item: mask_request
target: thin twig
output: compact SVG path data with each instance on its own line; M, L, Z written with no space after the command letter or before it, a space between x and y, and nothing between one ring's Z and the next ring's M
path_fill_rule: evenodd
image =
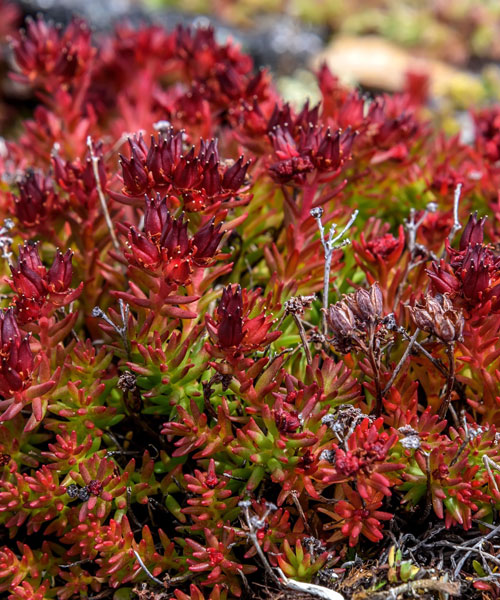
M120 316L122 321L122 325L121 327L115 324L105 312L98 306L94 307L91 314L94 318L102 318L120 337L124 345L128 357L130 357L130 350L131 352L130 343L128 337L128 323L130 312L129 305L119 298Z
M421 330L417 328L414 334L410 339L407 347L404 353L399 362L395 368L392 374L390 379L384 388L382 392L383 398L388 392L391 388L397 376L401 370L409 355L420 331Z
M120 250L120 245L115 233L108 209L106 199L101 184L99 173L99 160L95 155L91 136L87 136L87 146L89 150L96 187L107 226L114 246L116 250Z
M425 505L422 513L418 519L417 523L424 523L427 519L431 511L432 505L432 495L431 478L430 457L429 453L422 450L421 451L425 458L426 472L426 488Z
M495 489L497 493L500 492L496 481L491 470L491 467L500 472L500 466L488 456L485 454L483 457L483 463L487 471L490 478L491 482Z
M336 225L332 223L328 235L328 240L325 236L325 231L321 219L323 213L323 209L319 207L311 210L311 215L316 221L319 229L321 242L323 246L325 255L324 274L323 297L323 315L322 320L323 334L326 335L327 327L326 312L328 308L328 303L329 287L331 264L334 251L339 248L350 243L349 239L344 240L340 245L336 245L350 228L354 222L357 216L359 211L355 210L351 216L347 224L341 232L335 236Z
M433 365L446 377L448 377L448 372L446 368L439 359L437 359L430 354L419 342L415 341L413 345L429 360L430 360ZM397 330L409 341L412 339L403 327L399 327Z
M312 357L309 345L307 339L304 327L300 318L297 314L292 314L293 317L298 329L300 338L301 338L302 345L305 351L307 361L310 366L312 363Z
M63 564L58 566L61 568L72 568L72 567L87 563L92 561L91 560L90 558L86 558L86 559L79 560L68 564Z
M459 220L459 204L461 195L462 185L461 183L458 183L455 189L454 194L454 199L453 216L454 222L448 238L449 243L451 244L456 234L462 227L462 226Z
M447 344L446 350L448 355L449 363L448 375L447 379L446 388L446 393L444 401L440 408L439 415L441 418L445 418L451 399L451 395L454 387L455 381L455 370L454 347L454 342Z
M458 576L460 572L462 567L466 561L473 552L476 547L481 547L484 542L494 537L500 533L500 524L494 528L485 536L481 535L480 539L476 543L472 549L468 550L464 556L460 559L455 568L454 573L454 577Z
M249 511L250 501L240 501L239 506L243 509L243 513L248 527L248 531L247 535L252 542L265 570L277 586L282 586L279 579L272 569L264 553L258 540L254 525L250 516ZM260 521L265 521L263 517Z
M167 589L168 586L162 581L157 578L151 573L142 560L142 559L138 552L134 549L133 548L133 552L140 566L149 578L157 584Z

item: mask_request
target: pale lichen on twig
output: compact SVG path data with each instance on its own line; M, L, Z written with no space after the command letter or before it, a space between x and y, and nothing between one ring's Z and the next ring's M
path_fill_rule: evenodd
M128 338L128 325L130 310L129 305L119 298L120 314L122 325L120 326L113 322L109 316L99 307L94 307L91 314L95 318L101 318L119 335L123 342L125 348L128 355L130 354L130 342Z
M351 240L348 238L338 243L344 236L351 227L357 217L359 211L355 209L348 222L341 232L336 235L335 234L337 228L336 224L332 224L327 237L321 219L323 215L323 210L320 206L311 210L311 216L316 220L320 234L321 242L323 246L325 258L324 271L323 300L323 315L322 319L323 329L323 334L326 334L327 330L326 312L328 308L329 285L331 265L334 251L346 245L350 244Z
M453 219L453 225L449 234L448 239L449 243L451 244L456 234L462 227L459 218L459 206L461 195L462 188L462 184L460 182L456 187L454 193Z

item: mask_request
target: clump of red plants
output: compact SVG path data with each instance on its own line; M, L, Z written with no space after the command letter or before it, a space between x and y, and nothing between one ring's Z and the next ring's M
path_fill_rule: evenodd
M333 589L347 597L382 597L412 592L498 598L500 554L500 285L500 109L493 107L474 113L475 139L469 146L442 133L413 93L368 98L343 86L325 66L316 74L323 101L297 109L281 100L267 71L254 71L250 58L231 42L219 43L211 29L119 28L97 38L77 19L65 29L39 19L27 22L20 32L11 31L12 78L37 100L33 111L12 114L0 154L1 295L0 330L0 593L11 600L126 598L196 600L264 597L268 591L309 589L319 597Z

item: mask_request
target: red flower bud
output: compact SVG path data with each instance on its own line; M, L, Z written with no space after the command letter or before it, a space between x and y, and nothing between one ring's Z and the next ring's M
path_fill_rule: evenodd
M139 196L147 192L149 188L149 182L147 172L135 153L133 151L131 158L129 159L120 154L120 163L122 167L122 173L124 184L124 193L133 196Z
M231 166L225 170L222 181L222 188L225 190L236 192L243 186L248 168L251 161L243 162L243 156L240 156L238 160Z
M484 237L484 224L487 217L482 217L478 222L477 215L477 211L473 214L471 214L462 234L460 241L459 250L461 251L465 250L469 246L474 246L477 244L482 244Z
M64 255L58 249L57 251L53 263L47 274L48 288L50 292L59 293L65 293L70 287L73 273L72 260L73 252L68 249Z
M341 151L340 150L340 132L338 131L332 135L330 128L329 127L326 133L319 145L317 152L314 153L312 160L317 169L321 171L334 170L338 168L340 164Z
M145 236L142 234L138 233L136 229L132 227L129 232L129 243L132 255L136 262L148 269L154 269L160 264L160 254L156 245Z
M147 233L150 238L154 239L160 237L169 217L169 212L167 207L166 198L160 199L160 195L158 193L156 198L148 198L146 195L146 206L144 216L144 232Z
M179 218L173 219L169 213L165 221L160 240L160 245L169 257L185 257L189 250L189 243L187 229L189 224L183 220L183 215Z
M4 355L8 354L10 347L20 336L20 332L15 318L13 313L13 309L9 309L4 312L0 312L0 353Z
M194 236L192 241L195 249L194 252L194 260L197 264L201 264L213 257L224 234L224 232L220 232L221 224L214 226L214 219L211 219L208 223L199 230Z
M217 309L217 314L219 318L219 323L217 331L219 344L222 348L228 348L238 346L241 342L243 338L243 326L242 313L243 307L242 302L241 287L237 285L233 292L232 286L229 286L224 289L221 300Z
M15 199L15 209L16 215L19 220L24 226L29 227L36 226L48 218L55 196L50 178L43 176L41 172L28 171L24 178L18 183L19 193L19 197Z
M38 299L45 296L47 291L45 279L46 274L46 270L41 261L36 246L25 245L24 247L20 247L18 264L17 268L11 266L12 278L12 288L20 295L32 299Z
M91 480L87 485L88 492L92 495L96 496L100 496L103 490L103 485L101 481L95 480Z

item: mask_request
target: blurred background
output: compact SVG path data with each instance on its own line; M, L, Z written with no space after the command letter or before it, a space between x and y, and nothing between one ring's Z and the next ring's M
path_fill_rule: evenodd
M257 67L269 67L275 76L280 92L292 103L299 104L309 97L313 102L318 96L313 72L324 61L342 81L362 88L368 94L399 91L410 88L426 89L428 106L433 117L440 119L449 133L461 132L466 139L469 125L467 109L473 105L476 109L500 99L500 0L309 0L51 0L0 0L0 35L6 36L13 23L21 23L26 16L41 13L56 21L67 23L76 13L88 20L96 35L123 20L136 24L156 22L173 29L178 23L200 26L213 25L221 40L231 37L252 55ZM21 93L4 79L3 95ZM4 61L8 61L8 49L3 48Z

